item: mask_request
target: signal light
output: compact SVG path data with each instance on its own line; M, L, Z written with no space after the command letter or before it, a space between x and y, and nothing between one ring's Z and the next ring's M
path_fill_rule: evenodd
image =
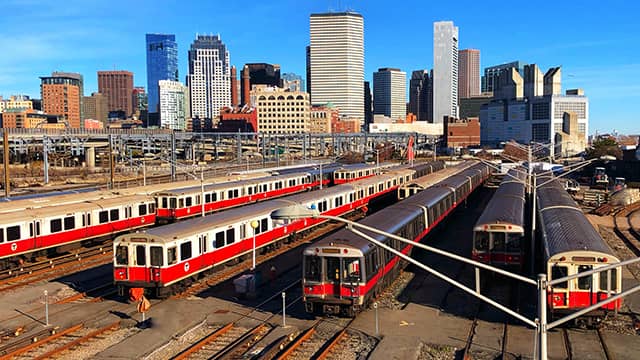
M563 256L558 260L560 261L564 261L567 259L565 258L567 257Z

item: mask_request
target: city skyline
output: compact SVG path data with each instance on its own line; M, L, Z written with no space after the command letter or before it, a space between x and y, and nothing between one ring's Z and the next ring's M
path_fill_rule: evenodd
M245 63L260 62L280 64L283 72L305 75L305 47L309 42L308 17L312 13L341 10L335 2L300 3L282 0L248 8L234 3L219 5L202 2L198 5L171 4L153 7L151 2L142 1L137 7L147 9L144 17L129 15L116 11L127 3L122 2L85 4L73 0L62 8L49 1L8 1L3 22L3 35L0 45L14 51L0 61L0 95L24 94L37 98L39 94L39 77L57 71L80 72L85 78L85 95L97 91L97 70L128 70L135 74L135 85L146 85L145 33L177 34L180 81L185 81L188 48L196 33L220 34L229 48L231 64L239 68ZM476 48L482 52L481 68L516 60L539 64L543 68L562 66L564 75L563 90L580 87L590 99L590 133L611 131L638 132L637 117L631 108L622 105L637 98L640 91L640 66L636 59L636 49L630 45L637 36L633 15L636 4L625 4L625 12L618 12L615 6L602 7L601 11L591 11L589 3L576 10L567 4L546 3L555 10L536 17L506 16L512 9L481 4L424 4L416 0L398 4L391 8L380 2L353 1L346 6L363 15L365 22L365 80L371 81L373 73L379 67L396 67L407 73L415 70L432 68L432 22L451 19L460 29L460 48ZM35 25L25 28L18 25L19 16L12 14L29 14ZM190 17L194 5L203 13L215 8L216 12L210 17ZM489 10L499 22L486 23L478 14ZM413 13L430 14L415 24L406 20ZM242 14L251 27L237 27L237 14ZM595 29L589 24L609 22L616 25ZM52 31L62 22L66 23L63 30ZM389 22L400 24L389 31ZM545 25L562 23L562 27ZM282 9L296 9L286 13Z

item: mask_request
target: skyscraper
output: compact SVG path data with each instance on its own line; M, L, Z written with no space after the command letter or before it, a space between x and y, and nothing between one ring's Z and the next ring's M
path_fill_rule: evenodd
M298 75L294 73L282 73L282 87L291 91L305 91L305 83L302 76Z
M53 71L51 77L63 77L72 78L78 80L79 84L80 96L80 111L81 127L83 127L82 120L84 120L83 108L84 94L84 86L83 75L79 73L67 72Z
M84 97L83 106L84 107L83 112L86 119L91 119L100 121L105 129L107 125L107 118L108 112L107 107L106 100L103 94L94 92L90 96Z
M176 81L164 80L160 80L158 83L159 93L160 127L175 130L186 130L186 119L189 115L189 109L188 88L181 83Z
M454 26L453 21L443 21L439 22L434 22L434 39L433 44L434 48L433 91L433 123L443 123L443 117L447 115L455 117L458 117L458 27Z
M393 120L401 119L405 119L406 115L406 73L394 68L381 68L373 74L373 87L374 97L373 101L374 109L374 114L379 115L384 115L389 117Z
M476 49L465 49L459 51L459 74L458 78L459 94L459 99L474 97L480 95L480 51Z
M188 52L189 70L187 78L187 85L190 91L191 117L215 119L219 116L220 108L231 105L231 92L229 91L231 84L229 53L225 45L221 40L219 35L197 35Z
M364 114L365 118L364 125L365 132L369 130L369 126L373 121L373 111L372 96L371 89L369 81L364 81Z
M98 91L106 96L108 111L124 111L125 115L129 116L133 114L133 73L126 71L98 71Z
M426 121L433 122L432 113L433 108L432 103L432 78L428 70L418 70L412 72L409 87L409 111L415 115L418 121Z
M513 67L523 76L523 67L525 64L520 61L515 61L513 62L507 63L484 68L484 74L481 80L481 92L491 92L495 91L496 86L498 79L498 77L502 71Z
M61 120L66 121L71 128L81 128L80 107L80 80L74 77L66 77L60 75L49 77L41 77L41 94L43 111L52 115L59 115Z
M318 104L331 102L338 107L340 114L364 120L363 88L364 84L364 24L362 15L354 12L342 12L338 13L310 14L310 32L309 65L310 78L307 79L307 83L310 87L312 103Z
M146 34L146 50L147 72L148 112L157 114L159 97L158 90L158 81L161 80L179 81L178 68L178 52L177 45L174 34Z

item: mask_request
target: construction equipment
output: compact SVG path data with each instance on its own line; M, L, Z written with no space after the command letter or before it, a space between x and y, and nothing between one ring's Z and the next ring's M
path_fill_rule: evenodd
M625 178L621 177L616 177L614 181L613 187L612 191L615 192L625 189L627 187Z
M594 174L592 178L592 184L594 187L603 188L607 188L608 184L609 184L609 180L604 167L596 167L594 171Z

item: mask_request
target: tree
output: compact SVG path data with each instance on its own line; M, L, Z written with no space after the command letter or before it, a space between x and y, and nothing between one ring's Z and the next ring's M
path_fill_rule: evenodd
M622 152L620 148L618 143L612 138L601 138L596 140L592 143L591 147L587 149L586 154L586 159L597 158L606 155L614 156L617 160L622 158Z

